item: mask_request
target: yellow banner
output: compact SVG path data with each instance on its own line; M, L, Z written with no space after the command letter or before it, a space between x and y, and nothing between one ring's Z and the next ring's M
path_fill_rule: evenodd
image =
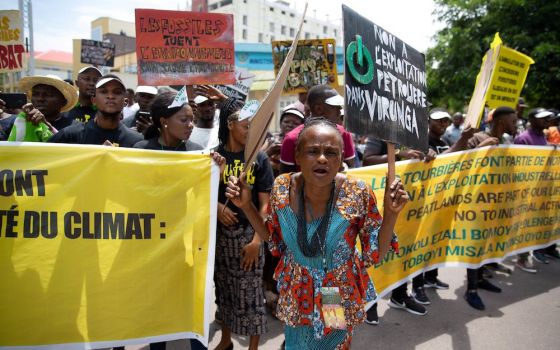
M99 146L77 146L46 144L0 144L0 349L22 346L57 349L96 348L186 338L197 338L204 343L208 341L214 258L218 171L208 155L112 148Z
M379 294L383 296L403 282L424 271L443 266L477 267L485 263L499 261L510 255L543 247L560 240L560 155L560 151L550 147L522 146L499 146L438 156L431 164L415 161L397 162L396 169L412 199L400 215L395 230L399 238L399 250L397 254L389 252L382 262L369 270ZM383 193L385 185L386 164L372 167L352 169L349 173L370 183L378 199L378 205L382 206Z

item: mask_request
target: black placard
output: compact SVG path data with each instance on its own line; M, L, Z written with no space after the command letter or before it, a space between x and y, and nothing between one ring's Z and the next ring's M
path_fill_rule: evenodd
M362 135L367 135L422 151L428 151L428 133L427 88L424 55L411 47L395 36L343 5L345 64L345 126L349 131Z
M81 63L88 64L99 66L103 66L114 67L115 45L110 43L92 40L82 39L81 42Z

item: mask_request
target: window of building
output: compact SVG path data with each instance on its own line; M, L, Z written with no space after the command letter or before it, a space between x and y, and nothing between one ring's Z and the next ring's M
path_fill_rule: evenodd
M275 23L271 22L269 24L269 30L270 32L274 32L275 30Z
M287 29L285 25L282 25L281 28L281 33L282 35L286 35L286 29Z
M273 35L271 35L271 39L269 40L274 41L275 41L275 36Z
M248 30L244 29L242 31L242 38L245 40L247 40L247 31Z
M269 10L272 12L274 12L274 7L270 7Z
M337 37L338 36L337 29L332 30L334 31L334 36Z
M295 17L295 14L294 13L290 13L290 17Z
M101 26L97 26L97 27L91 29L91 39L94 40L98 41L102 41L102 28Z
M222 2L221 0L220 7L221 7L232 4L233 0L223 0Z
M210 9L208 10L213 10L217 9L219 4L217 3L213 3L215 4L211 4L208 8Z
M258 36L258 41L259 43L263 43L263 33L259 33Z
M293 36L291 37L295 36L295 29L294 28L290 28L290 36Z
M285 11L281 11L281 14L284 15L287 13Z
M243 25L247 25L248 20L247 15L243 15L242 19Z
M305 39L310 39L310 33L306 32L305 35Z
M323 26L323 33L326 34L327 34L328 30L327 26Z

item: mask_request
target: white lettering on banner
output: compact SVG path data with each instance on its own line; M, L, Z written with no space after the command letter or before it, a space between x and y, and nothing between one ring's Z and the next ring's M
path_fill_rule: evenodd
M401 127L409 132L414 134L419 138L418 126L415 109L408 105L409 100L405 101L398 101L382 96L377 95L376 91L372 91L370 95L368 90L358 87L352 87L346 84L346 97L348 105L357 107L362 111L366 106L371 121L374 121L376 115L378 121L386 121L397 122Z

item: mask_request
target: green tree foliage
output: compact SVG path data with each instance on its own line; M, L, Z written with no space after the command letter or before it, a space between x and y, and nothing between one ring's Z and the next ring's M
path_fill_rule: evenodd
M469 102L484 53L488 50L495 33L499 32L504 44L531 57L536 62L530 68L524 89L522 93L531 106L560 107L560 22L558 18L560 14L560 0L435 0L436 6L435 15L446 26L435 35L436 45L427 51L428 96L432 104L439 106L445 106L452 110L461 110Z

